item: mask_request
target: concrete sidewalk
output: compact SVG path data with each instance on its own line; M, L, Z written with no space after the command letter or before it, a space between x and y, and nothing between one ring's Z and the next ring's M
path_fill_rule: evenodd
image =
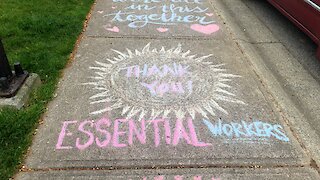
M301 114L295 105L278 84L281 83L260 60L261 56L257 55L250 37L242 28L246 23L254 25L250 33L257 33L256 42L276 42L277 40L248 12L240 1L196 0L172 0L168 1L152 0L131 1L127 0L98 0L93 9L91 18L72 65L66 69L57 89L57 96L50 104L26 160L25 169L17 175L17 179L185 179L289 179L320 179L317 164L320 158L317 135L305 121L297 121ZM283 53L282 48L277 48L279 54ZM242 15L238 17L232 16L237 13Z

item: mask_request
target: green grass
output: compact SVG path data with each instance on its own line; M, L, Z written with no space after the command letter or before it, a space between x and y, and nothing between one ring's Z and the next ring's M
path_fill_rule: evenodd
M33 130L38 125L38 121L41 115L45 110L46 103L52 98L55 87L61 71L67 63L69 56L72 51L77 38L82 29L85 18L94 0L0 0L0 35L11 64L18 60L27 71L36 73L40 75L42 82L41 87L36 91L32 97L29 105L24 109L19 111L10 109L0 109L0 179L7 179L13 175L18 169L24 154L31 143Z

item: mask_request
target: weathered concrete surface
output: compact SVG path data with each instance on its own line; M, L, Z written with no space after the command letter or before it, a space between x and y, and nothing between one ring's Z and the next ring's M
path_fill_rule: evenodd
M98 1L93 11L93 15L89 23L88 29L85 34L88 36L122 37L153 37L157 38L162 37L166 38L171 37L189 37L208 38L223 39L224 28L219 20L219 18L213 11L208 1L187 1L190 3L185 3L177 1L173 4L172 1L154 1L150 3L132 2L115 2L104 0ZM121 13L118 16L117 13Z
M278 38L283 46L281 49L286 48L290 54L287 58L280 58L285 59L281 64L282 69L286 69L285 71L281 70L285 76L283 79L288 82L283 83L290 93L303 113L307 115L308 121L317 134L320 135L319 107L320 71L320 62L315 56L317 48L316 44L305 34L301 31L283 15L277 12L277 10L270 5L263 1L245 0L244 2L270 30L276 38ZM279 44L272 46L270 44L264 46L262 50L267 53L274 50L271 48L278 48ZM286 71L291 70L291 74L299 75L298 78L287 78L293 75L291 75ZM270 58L271 62L276 61L274 58ZM277 18L277 22L273 20ZM287 68L289 64L291 68Z
M271 4L266 1L247 0L243 0L243 2L264 25L271 31L273 35L280 43L284 45L293 57L307 70L309 74L320 82L320 61L315 57L318 46L304 33L275 8Z
M148 25L134 30L128 26L128 22L111 22L110 26L105 26L108 19L102 16L112 11L118 11L133 4L129 2L117 4L99 0L93 11L93 15L84 38L81 43L72 65L66 69L58 87L57 96L50 104L44 119L44 124L40 126L26 162L26 169L36 170L61 169L65 170L98 168L113 169L125 169L176 168L168 174L186 174L190 177L199 172L209 175L217 173L218 177L225 179L241 178L246 179L281 179L285 177L300 179L304 176L311 179L316 178L314 172L302 167L310 167L311 157L301 146L297 139L297 135L288 124L289 115L282 112L278 107L278 102L274 102L274 94L283 89L266 89L265 82L279 83L270 73L270 77L260 76L258 71L269 72L252 62L255 52L246 39L235 45L233 36L223 24L232 20L225 21L224 13L231 11L224 8L219 9L213 0L214 12L207 1L188 1L179 5L196 8L204 6L209 8L202 12L208 18L218 18L218 24L212 23L209 29L199 24L196 27L208 32L219 26L219 31L199 34L190 29L193 22L170 26L170 28L157 30L158 26ZM176 170L182 167L217 167L208 169L199 169L195 174L192 169ZM134 179L143 177L145 173L154 174L153 170L147 171L137 171L138 177L129 175ZM252 171L243 168L261 166L269 169ZM80 171L79 175L99 172L103 174L108 171ZM267 32L257 42L266 40L273 36ZM237 45L241 43L250 46L245 52ZM110 178L128 178L127 174L121 173ZM254 33L265 32L264 27L259 25ZM241 170L219 169L222 167L241 167ZM66 172L67 176L76 177L77 172ZM249 25L252 15L242 19ZM146 13L153 11L159 14L160 10L158 6ZM46 172L33 174L44 177ZM245 38L247 34L240 34L237 38ZM290 107L295 105L290 101L286 101ZM49 177L57 172L47 172ZM153 3L148 3L148 7L153 7ZM24 177L28 179L29 175L25 173ZM192 10L195 16L200 15ZM238 12L246 12L239 8ZM260 24L255 21L250 24ZM250 52L252 57L246 57ZM274 167L289 167L278 169ZM286 100L291 99L283 95ZM122 171L111 171L115 173Z
M203 180L263 180L267 179L290 180L315 180L320 178L316 171L312 169L308 168L291 168L255 169L241 169L223 168L207 169L205 168L199 169L193 168L195 169L172 169L162 170L158 169L150 170L115 170L111 171L99 170L95 170L87 171L89 170L75 171L58 171L38 172L34 172L22 173L16 178L20 180L37 179L41 180L54 179L60 179L64 180L71 179L86 179L100 179L125 180L129 179L136 180L156 180L156 178L160 179Z
M269 165L308 164L309 161L290 131L282 121L259 82L255 77L249 65L243 61L240 53L232 44L221 41L159 40L153 40L149 50L160 49L163 45L166 50L176 46L181 42L182 54L190 50L190 55L196 53L198 58L212 53L216 57L209 57L205 61L217 65L224 63L225 70L213 69L205 69L208 63L204 66L196 66L201 63L194 60L188 61L184 58L166 58L167 51L158 57L151 52L123 60L124 64L120 61L112 65L106 61L118 55L109 49L115 49L120 52L126 53L126 47L130 48L133 52L142 50L148 42L144 39L136 40L122 39L112 40L88 38L83 41L73 65L67 69L57 92L57 98L50 104L48 113L45 118L46 123L40 129L27 162L28 168L81 167L139 166L184 165ZM129 123L123 123L120 128L126 133L120 137L120 143L126 144L126 147L115 147L114 139L105 147L98 147L97 142L91 142L89 146L81 151L75 142L80 140L82 144L90 140L88 134L79 131L80 124L86 120L92 120L96 123L103 117L111 119L111 127L103 127L115 138L115 119L122 119L127 116L121 112L128 106L132 108L142 108L146 114L145 119L151 121L150 115L154 111L167 110L171 131L171 144L166 144L163 129L160 125L160 145L156 147L155 138L156 131L151 123L146 129L146 144L141 144L136 137L132 138L136 141L130 146L129 137ZM191 76L185 77L193 81L193 92L186 100L184 95L179 96L170 94L154 97L139 83L149 81L148 77L140 78L126 77L126 71L118 70L137 64L149 63L160 66L164 63L169 65L174 63L186 65ZM214 136L204 123L203 118L216 125L220 118L223 123L240 123L243 119L247 124L258 120L272 125L279 124L283 129L284 136L289 138L287 143L283 138L272 136L239 135L239 138L234 134L229 137L225 134ZM190 112L194 107L199 108L192 111L197 112L193 122L197 136L200 141L213 144L212 146L202 147L195 147L187 143L183 137L175 146L173 142L176 127L177 111L181 110L185 116L179 118L184 119L184 125L188 132L187 118L191 116ZM94 82L105 83L109 94L100 98L89 98L106 91L94 90L98 87L82 83ZM235 95L229 96L211 90L218 87L217 82L210 81L220 81L231 86L223 89ZM120 99L124 105L109 112L98 114L89 114L108 107L113 107ZM210 101L216 101L228 114L211 107L215 115L209 113L206 108L210 107ZM102 137L93 124L87 124L85 129L93 133L95 137ZM110 68L102 72L89 67L102 67L94 61L109 64ZM225 82L214 78L222 73L228 74L230 82ZM90 102L97 101L106 98L111 98L116 100L103 103L90 104ZM135 123L139 128L142 124L138 120L140 112L131 118ZM95 72L106 73L107 75L94 79L89 76L96 76ZM64 121L74 121L66 129L62 129ZM230 101L223 100L215 96L225 95ZM157 80L165 82L167 76ZM181 77L180 79L183 84L186 79ZM162 118L162 112L156 119ZM234 78L229 74L238 75ZM144 98L149 100L144 103ZM61 140L59 145L59 134ZM206 112L204 116L201 112ZM241 131L245 132L243 127ZM279 136L283 136L275 132Z
M260 21L242 1L228 0L216 0L212 1L215 5L215 9L227 23L230 28L234 40L247 58L252 64L256 72L261 78L263 83L269 90L281 109L288 122L304 145L312 155L313 159L320 165L320 143L317 129L319 116L319 84L302 66L290 53L280 41L256 40L264 34L270 34L274 37L267 26ZM242 22L242 17L232 15L238 13L240 8L252 15L251 21L256 23L255 28L247 21ZM261 33L251 30L257 28L262 29ZM246 29L244 37L243 34L239 29Z
M41 84L41 81L38 75L33 73L31 73L19 90L15 96L10 98L0 98L0 107L9 107L13 108L20 109L27 103L31 92Z

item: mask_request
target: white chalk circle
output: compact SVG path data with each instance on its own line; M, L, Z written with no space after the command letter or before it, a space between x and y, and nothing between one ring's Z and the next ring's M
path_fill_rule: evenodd
M233 78L239 78L240 76L228 73L223 64L215 64L212 54L199 57L192 55L190 50L183 51L180 44L176 47L168 49L163 48L159 49L150 49L150 43L140 50L133 50L127 49L126 53L116 50L111 50L117 53L117 57L102 59L96 62L96 67L90 67L96 75L90 78L95 80L84 84L94 86L92 87L100 92L90 97L91 104L101 104L101 108L91 113L92 115L100 114L117 109L121 109L123 117L129 119L133 118L137 120L145 119L166 118L171 114L180 119L187 117L195 118L196 114L208 118L208 115L214 116L218 113L228 114L228 111L219 102L225 102L237 104L246 104L237 99L235 94L230 91L232 87L230 84ZM105 104L111 105L105 108Z

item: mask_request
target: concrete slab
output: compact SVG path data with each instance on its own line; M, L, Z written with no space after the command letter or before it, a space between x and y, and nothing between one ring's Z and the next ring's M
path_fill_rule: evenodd
M38 75L34 73L31 73L19 90L15 96L10 98L0 98L0 108L3 107L8 107L13 108L20 109L28 102L29 98L31 92L41 84L41 81Z
M111 1L105 0L101 0L95 5L89 25L85 34L88 36L123 37L154 37L158 38L187 37L212 38L223 39L224 28L218 16L215 14L207 0L172 0L168 1L158 0L132 1L128 0L115 0Z
M228 0L214 0L215 9L221 9L221 16L228 24L231 34L236 37L242 36L243 32L238 30L240 26L243 29L251 29L247 33L247 38L235 38L235 40L248 60L252 63L256 72L265 86L269 90L281 109L283 115L293 130L306 148L310 153L313 159L319 166L320 162L319 136L316 130L318 126L319 107L318 102L319 96L317 92L319 88L319 83L312 77L292 54L285 47L285 43L274 41L262 41L266 34L273 36L271 39L276 39L268 26L268 22L261 21L260 17L253 14L258 11L256 7L252 12L247 6L240 1ZM242 16L232 16L240 11L236 7L243 8L247 15L251 17L244 22ZM251 22L256 22L255 28L264 29L266 31L260 34L252 30Z
M224 168L208 169L204 168L200 169L193 168L195 169L172 169L162 170L158 169L150 170L114 170L110 171L102 170L95 170L87 171L89 170L75 171L58 171L36 172L20 173L17 177L18 180L38 179L44 180L47 179L60 179L64 180L69 179L100 179L125 180L129 179L136 180L162 180L166 179L185 180L246 180L264 180L268 179L289 180L315 180L320 178L316 171L312 169L308 168L291 168L259 169L242 169Z
M233 165L237 166L248 165L304 165L310 162L273 105L272 101L254 74L250 66L243 58L232 42L212 40L152 40L151 44L144 39L120 39L86 38L82 42L73 65L66 70L57 90L57 98L50 103L47 113L36 137L26 164L28 168L36 169L41 168L96 167L131 167L182 166L186 165L193 166L213 165L218 166Z
M279 42L279 40L273 36L272 32L266 28L264 24L260 21L242 1L234 0L210 0L210 2L214 8L215 12L220 15L220 17L223 21L227 27L231 27L232 31L237 33L232 33L233 38L237 40L242 40L248 42L254 43L258 43L271 42L269 43Z
M294 60L292 56L288 53L282 53L287 52L286 48L281 44L260 44L255 46L261 53L263 57L269 57L265 58L268 66L277 77L283 86L285 87L287 92L291 95L291 99L300 110L302 112L308 117L308 121L315 130L320 138L320 108L319 104L320 100L320 85L317 80L312 77L304 68L298 61ZM281 61L277 61L276 59L281 59ZM317 139L319 142L320 144L320 139Z

